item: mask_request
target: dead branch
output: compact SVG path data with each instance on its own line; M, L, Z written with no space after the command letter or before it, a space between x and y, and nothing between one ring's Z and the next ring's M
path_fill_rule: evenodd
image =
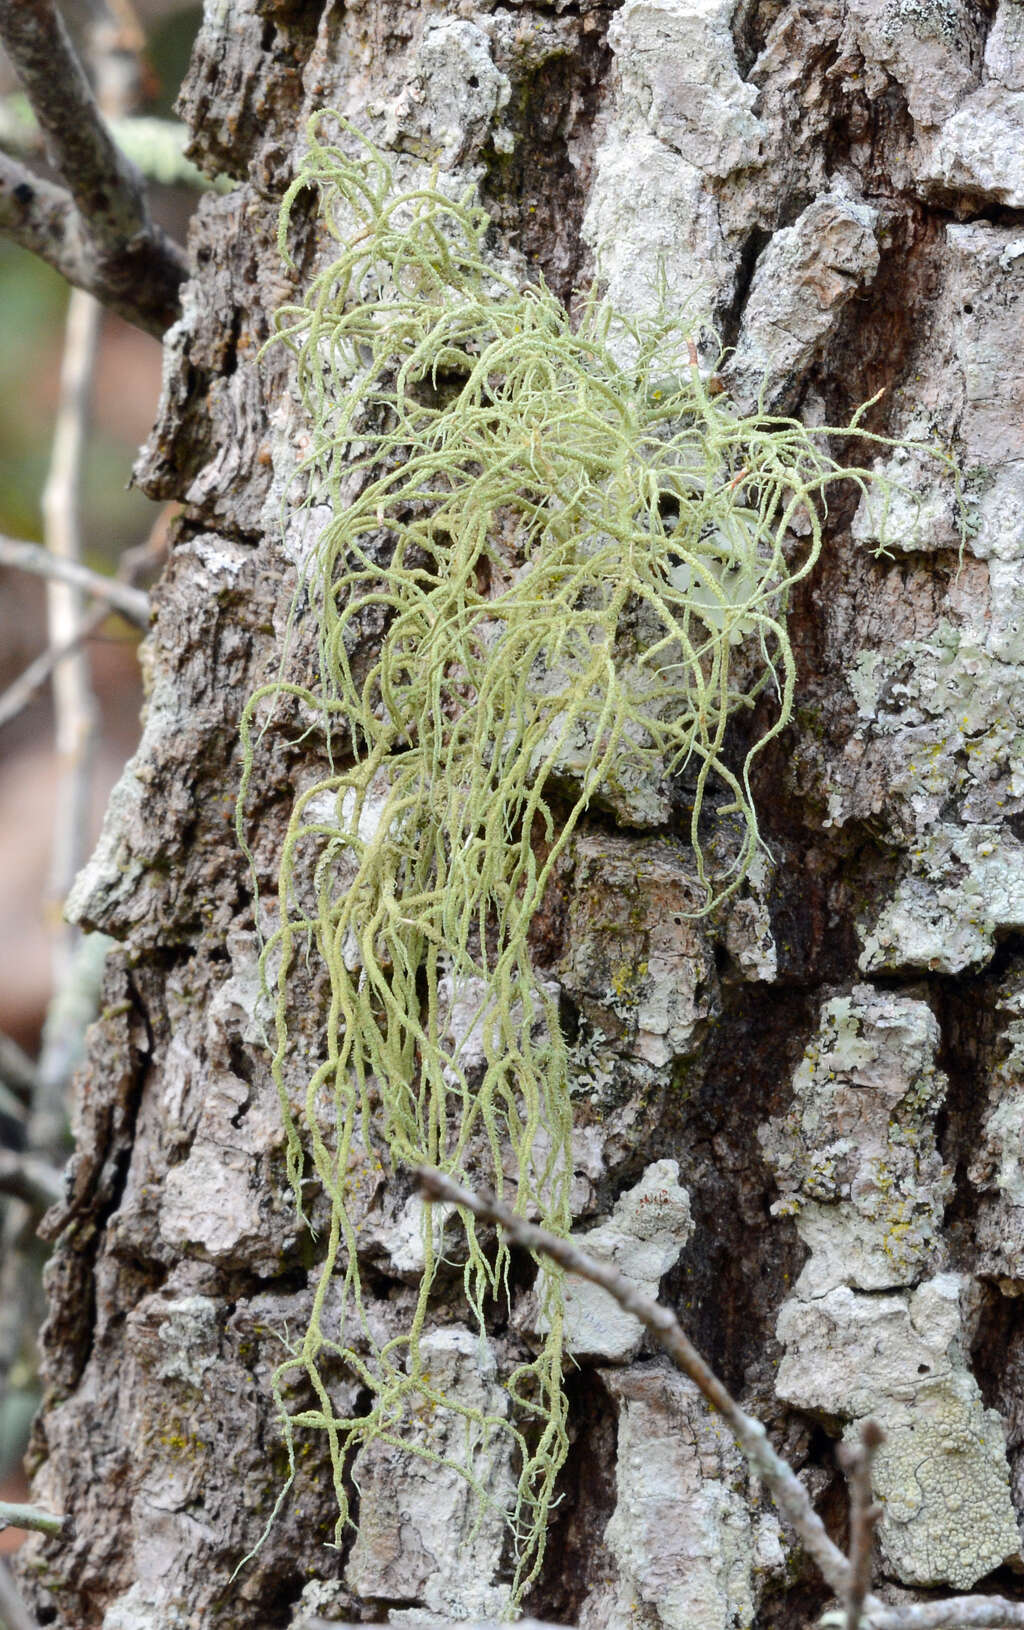
M850 1553L851 1575L846 1598L846 1630L861 1630L863 1608L870 1588L872 1555L875 1531L882 1514L881 1506L873 1502L871 1472L874 1454L885 1440L885 1434L876 1422L869 1420L862 1425L860 1444L842 1446L839 1456L849 1479L851 1500L850 1523Z
M0 158L0 227L54 265L76 286L87 290L148 331L160 336L180 312L180 287L188 272L184 254L150 218L142 174L117 148L102 117L83 68L52 0L0 0L0 36L32 105L55 168L67 185L68 192L40 179L9 158Z
M568 1239L560 1238L525 1221L497 1199L480 1197L433 1169L419 1168L415 1174L424 1194L468 1211L481 1220L498 1223L513 1242L550 1258L566 1270L605 1289L621 1307L636 1317L728 1423L755 1472L763 1479L831 1588L842 1598L848 1595L852 1573L850 1563L830 1538L805 1489L788 1463L773 1450L763 1425L744 1412L687 1337L672 1312L643 1293L615 1267L588 1255Z
M37 576L62 581L105 603L142 628L149 628L150 603L148 594L116 579L96 572L76 561L64 560L38 545L0 535L0 566L15 568Z
M48 1513L37 1507L25 1504L0 1501L0 1532L9 1527L29 1531L35 1531L57 1538L68 1537L70 1530L69 1519L61 1514Z

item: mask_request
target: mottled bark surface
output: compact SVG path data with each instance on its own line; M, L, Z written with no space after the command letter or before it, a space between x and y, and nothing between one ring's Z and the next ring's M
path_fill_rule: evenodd
M502 244L566 295L598 266L620 307L650 310L661 263L671 299L710 310L732 345L731 388L832 424L884 386L871 428L937 439L963 459L971 532L961 561L949 483L926 461L890 461L922 501L920 521L836 497L825 558L792 609L800 685L794 726L758 767L757 792L770 854L722 920L697 926L682 915L693 887L671 800L641 789L635 805L592 817L536 935L537 959L560 985L573 1050L577 1217L640 1280L671 1298L697 1342L804 1472L838 1538L846 1517L833 1446L871 1412L887 1426L877 1587L894 1599L991 1582L1017 1596L1024 1483L1024 587L1024 6L1013 0L625 0L625 4L228 3L209 7L183 97L199 162L238 178L234 193L204 198L193 226L183 320L169 333L162 413L138 469L145 490L186 505L150 641L147 727L73 902L79 918L119 938L80 1091L68 1203L52 1215L47 1405L35 1434L36 1497L74 1516L71 1545L32 1540L21 1563L40 1622L77 1630L300 1627L316 1616L406 1623L500 1607L507 1567L500 1522L470 1532L464 1486L386 1449L358 1467L360 1535L330 1550L334 1504L322 1443L310 1435L293 1489L256 1558L231 1575L267 1523L285 1472L268 1377L308 1315L317 1245L296 1224L264 1041L250 881L232 831L242 704L278 668L303 540L280 501L307 434L281 349L256 362L273 310L310 276L324 250L314 219L295 216L296 274L283 272L274 232L308 112L329 104L356 118L413 178L431 161L480 186ZM595 1630L797 1630L826 1600L728 1439L685 1382L579 1302L569 1460L533 1613ZM457 1275L438 1298L432 1353L449 1386L494 1408L505 1364L527 1350L537 1318L524 1273L513 1320L494 1324L490 1370L468 1328ZM373 1316L382 1334L399 1330L411 1304L409 1187L377 1176L358 1192ZM291 798L315 747L297 731L265 738L249 815L261 885L269 891ZM314 647L300 617L286 659L298 675ZM318 1048L321 991L310 969L307 1045ZM657 1190L662 1232L636 1222ZM338 1399L359 1406L354 1381L339 1370Z

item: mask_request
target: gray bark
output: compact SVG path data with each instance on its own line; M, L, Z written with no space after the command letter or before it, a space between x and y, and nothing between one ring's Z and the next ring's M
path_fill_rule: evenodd
M72 901L78 919L120 939L79 1089L67 1201L52 1214L46 1405L34 1435L35 1502L74 1519L70 1542L33 1537L18 1562L40 1624L124 1630L481 1618L508 1573L500 1524L471 1527L462 1487L383 1448L360 1464L359 1531L331 1549L335 1504L324 1445L310 1433L296 1482L255 1558L231 1575L262 1534L285 1476L268 1377L309 1314L317 1252L291 1208L259 1006L251 885L233 834L240 712L253 688L279 673L297 569L280 499L307 435L283 349L255 361L275 309L303 286L327 250L315 219L296 217L295 274L281 268L275 224L312 110L336 106L400 156L409 177L427 152L455 179L477 178L503 247L566 296L597 267L620 307L652 309L660 264L671 301L711 310L735 352L727 380L735 393L835 424L884 386L868 428L937 439L962 458L972 529L961 560L949 483L925 460L889 460L921 501L921 521L835 496L826 555L791 607L800 686L793 728L759 764L755 790L770 854L722 920L698 927L682 915L693 889L664 784L591 819L535 940L538 963L560 984L574 1048L577 1224L650 1290L658 1287L731 1389L794 1461L839 1543L846 1506L834 1445L874 1414L888 1434L874 1471L883 1505L874 1591L895 1602L989 1586L1017 1598L1024 1485L1024 1029L1024 656L1020 559L1024 552L1024 9L1018 0L663 0L541 5L372 0L315 8L231 0L208 10L182 100L198 163L239 183L198 205L180 322L167 334L164 400L137 476L148 493L186 505L170 564L155 592L145 733ZM694 1389L579 1293L569 1309L579 1367L568 1375L572 1446L532 1614L592 1630L797 1630L829 1597ZM400 1330L414 1293L398 1249L413 1189L403 1176L359 1194L373 1318L382 1334ZM261 887L269 892L292 797L316 750L298 729L264 738L250 817ZM436 1308L436 1358L467 1396L490 1397L455 1274ZM536 1312L519 1286L517 1317L492 1335L498 1375L527 1351ZM287 678L314 654L300 619L287 646ZM311 970L305 1045L321 1047L316 969ZM654 1193L667 1203L652 1255L645 1205Z

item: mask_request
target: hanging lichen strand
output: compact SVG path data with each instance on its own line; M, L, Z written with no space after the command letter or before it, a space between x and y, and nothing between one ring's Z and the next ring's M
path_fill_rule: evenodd
M587 300L576 325L544 284L521 287L486 257L488 218L469 191L450 199L439 180L400 194L382 154L334 115L316 116L307 155L281 210L282 253L295 200L311 187L341 255L278 320L313 427L313 447L298 476L304 502L332 512L303 585L319 620L319 685L267 685L246 708L239 833L264 701L289 694L306 726L326 733L324 777L297 796L280 860L277 925L262 964L277 993L274 1071L287 1128L288 1171L301 1212L305 1159L329 1198L332 1218L309 1329L274 1380L291 1465L297 1428L320 1428L329 1440L342 1528L349 1512L343 1477L353 1451L377 1438L438 1460L418 1419L463 1420L462 1450L449 1460L485 1500L483 1468L504 1434L519 1455L513 1602L537 1575L556 1478L567 1451L560 1283L549 1264L537 1266L547 1334L539 1354L508 1377L509 1415L486 1416L433 1389L418 1348L437 1267L438 1220L424 1212L424 1266L414 1321L402 1340L375 1342L361 1300L356 1227L345 1201L353 1159L430 1164L505 1191L512 1170L515 1207L562 1234L570 1229L571 1115L567 1057L553 992L532 968L527 932L575 827L627 761L657 775L688 770L689 837L703 914L740 886L758 843L750 762L789 720L795 668L784 622L787 593L818 557L824 490L840 473L864 485L869 473L837 470L820 432L764 414L744 418L700 377L691 331L674 318L630 322L599 299ZM326 1050L299 1105L286 1086L293 981L315 948L330 981ZM488 1301L507 1288L507 1249L482 1241L464 1217L465 1297L482 1330ZM760 689L771 692L775 717L737 769L725 755L728 720ZM367 1414L336 1415L324 1371L341 1360L371 1395ZM731 863L714 871L707 810L734 831ZM283 1390L304 1374L317 1404L289 1414ZM355 663L370 627L382 629L372 657ZM321 138L328 117L355 158ZM485 1062L468 1066L471 1041Z

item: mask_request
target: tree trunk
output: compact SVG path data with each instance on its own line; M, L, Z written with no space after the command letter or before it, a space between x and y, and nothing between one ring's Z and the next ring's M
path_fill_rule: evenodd
M838 1540L846 1517L835 1442L871 1414L888 1433L875 1470L883 1501L876 1586L894 1600L991 1581L1015 1595L1024 1493L1024 952L1024 362L1024 9L1018 0L541 0L352 0L344 6L230 0L208 8L182 99L198 162L239 184L199 204L182 320L168 333L161 414L137 471L147 493L185 505L148 649L146 730L71 902L78 920L118 938L78 1097L68 1203L51 1216L46 1404L35 1433L35 1498L75 1521L69 1544L33 1538L20 1563L39 1623L113 1630L312 1625L317 1617L410 1624L498 1615L509 1601L512 1457L496 1457L482 1517L458 1471L455 1428L419 1423L433 1463L378 1439L342 1475L356 1521L331 1548L338 1506L325 1434L296 1428L296 1478L271 1522L288 1470L270 1378L308 1326L327 1238L315 1184L306 1189L316 1235L298 1219L285 1175L285 1135L269 1063L250 870L234 834L242 708L259 684L303 678L317 647L295 591L325 511L291 512L292 478L312 434L283 345L258 356L276 313L336 254L307 193L294 205L288 270L277 248L277 218L314 110L335 107L392 154L405 186L438 172L450 196L474 179L494 225L490 249L568 299L598 271L620 310L709 312L733 353L724 381L737 399L834 426L883 389L866 427L951 448L962 462L969 531L962 553L950 472L924 455L858 445L915 494L889 506L834 487L823 557L789 608L799 682L792 726L756 761L753 791L766 848L726 910L695 923L687 821L667 780L649 777L586 815L532 937L535 964L559 997L570 1056L576 1225L674 1304L695 1341L804 1474ZM695 1391L581 1292L569 1293L568 1453L529 1612L590 1630L797 1630L829 1597ZM421 1344L440 1386L470 1409L508 1411L503 1381L536 1345L528 1263L514 1264L511 1319L492 1309L482 1343L456 1272L440 1276ZM407 1172L378 1171L354 1181L367 1320L379 1342L399 1337L416 1303L416 1202ZM318 738L295 715L260 740L244 819L262 892L271 898L293 797L319 775ZM297 962L291 1057L324 1051L322 971ZM339 1413L367 1409L356 1372L339 1365L328 1383ZM775 703L765 693L735 739L767 726ZM316 1403L289 1381L291 1413Z

